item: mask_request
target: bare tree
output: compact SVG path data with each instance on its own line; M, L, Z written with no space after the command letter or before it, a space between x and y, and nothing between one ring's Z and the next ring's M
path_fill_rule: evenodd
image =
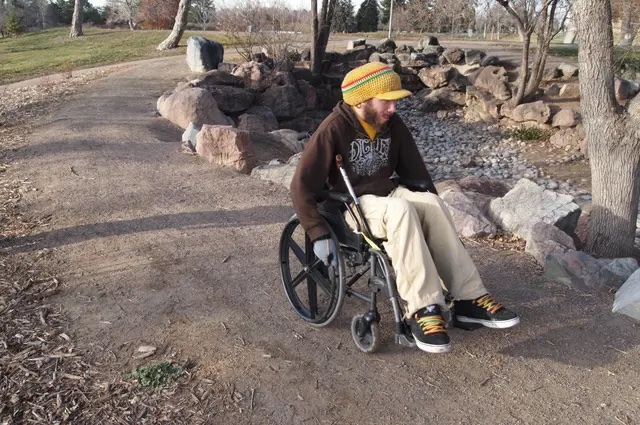
M538 9L538 0L496 0L514 20L522 40L522 47L520 73L518 85L516 92L510 101L511 106L515 106L536 92L543 74L550 42L562 27L569 10L567 6L563 11L564 15L560 26L556 20L556 12L564 0L543 0ZM538 30L537 54L531 70L529 72L531 38L535 30Z
M111 10L109 18L112 21L126 21L131 30L135 30L138 25L138 17L140 10L141 0L111 0L107 3Z
M215 6L213 0L192 0L191 11L192 20L198 23L201 27L204 32L207 28L207 26L213 22L215 15Z
M255 49L261 44L261 32L265 29L267 24L263 6L259 0L243 0L236 3L236 6L219 12L219 20L221 29L235 46L236 50L244 60L250 61Z
M169 36L155 49L159 50L167 50L177 47L186 27L191 0L180 0L173 29Z
M322 4L319 16L317 0L311 0L312 24L311 64L311 70L314 75L319 76L322 70L322 62L325 54L331 27L331 23L335 8L336 0L322 0Z
M609 1L595 0L576 0L574 6L581 40L579 54L581 107L589 151L593 200L588 240L586 249L593 254L604 257L630 257L633 251L639 196L640 134L640 96L635 96L624 109L616 101L614 93L614 56L611 6Z
M619 19L620 21L621 36L619 44L622 46L627 46L632 45L639 28L638 23L640 12L640 0L612 0L611 4L612 8L612 12L614 20Z
M82 29L83 21L83 14L84 0L75 0L74 11L73 13L70 37L76 37L83 36L83 27Z
M255 0L248 0L241 2L237 2L233 8L221 9L218 13L219 27L235 46L236 50L244 60L248 61L252 60L252 55L259 49L277 62L285 61L291 57L291 53L295 53L304 46L304 31L308 25L309 17L309 12L292 10L284 4L276 1L267 7Z

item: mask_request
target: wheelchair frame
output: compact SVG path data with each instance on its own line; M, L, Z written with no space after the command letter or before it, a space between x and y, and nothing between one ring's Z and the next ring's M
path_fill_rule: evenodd
M348 190L349 194L327 191L320 193L326 201L318 207L337 249L337 267L326 266L314 255L311 241L305 231L304 251L292 238L293 233L300 224L296 214L289 220L281 237L280 244L280 266L282 282L289 301L298 315L315 327L322 327L331 323L340 312L345 295L357 298L367 303L369 307L367 312L353 316L351 324L351 333L355 344L362 352L369 353L375 352L379 348L381 341L379 326L380 316L377 307L378 293L385 289L388 294L393 310L395 325L395 342L403 346L415 347L415 342L410 329L404 319L394 274L388 257L381 245L382 241L373 237L361 210L359 201L343 167L342 158L337 154L336 162ZM399 183L415 191L427 191L432 188L432 183L425 181L410 181L404 180ZM318 286L329 295L329 304L326 311L318 315L317 294ZM291 276L289 256L290 249L304 266L295 278ZM368 272L369 294L366 294L355 290L351 287ZM297 294L296 288L303 280L307 281L308 308ZM356 229L350 229L336 203L341 203L356 225ZM346 262L355 269L355 274L346 281Z

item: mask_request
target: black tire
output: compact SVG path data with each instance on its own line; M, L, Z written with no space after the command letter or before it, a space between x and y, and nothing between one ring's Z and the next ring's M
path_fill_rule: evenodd
M379 325L380 324L374 321L367 324L367 322L364 318L365 314L358 314L352 318L351 327L351 332L353 340L359 350L367 354L375 353L379 348L381 344L381 338Z
M295 312L304 320L314 327L323 327L331 323L339 313L343 302L346 290L344 260L338 248L337 268L325 266L313 253L313 245L295 214L287 224L281 236L279 251L279 257L281 278L286 295ZM336 247L340 246L336 236L327 224Z

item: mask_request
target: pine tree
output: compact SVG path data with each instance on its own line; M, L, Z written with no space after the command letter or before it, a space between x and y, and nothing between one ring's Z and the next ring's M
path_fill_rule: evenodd
M377 31L378 23L379 20L378 5L376 0L365 0L361 5L356 16L356 20L358 31L365 32L373 32Z
M6 30L9 35L14 37L22 33L23 29L19 21L15 12L15 8L12 7L7 18L6 26Z
M402 6L406 5L406 0L382 0L380 4L380 22L384 25L388 25L391 13L391 2L393 1L394 12L396 11Z
M332 23L332 30L335 32L339 32L348 33L356 31L356 26L352 1L350 0L338 0L335 7L334 16Z

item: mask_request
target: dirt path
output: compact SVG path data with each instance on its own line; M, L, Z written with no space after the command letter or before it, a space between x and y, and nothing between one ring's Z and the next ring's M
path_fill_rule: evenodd
M372 357L358 353L349 337L349 317L365 309L357 300L348 300L336 323L325 329L314 330L295 318L281 289L277 267L277 239L292 210L285 189L210 165L200 158L180 153L180 130L154 115L155 100L187 72L182 57L130 66L99 80L62 107L37 128L28 145L11 155L15 176L29 179L36 190L26 195L27 209L37 216L52 215L49 224L33 235L13 241L10 253L52 249L65 290L51 301L62 305L70 317L69 332L92 353L93 359L111 365L116 377L140 364L131 357L140 344L160 347L154 360L173 359L190 364L195 379L211 379L221 400L212 423L255 424L345 424L386 423L537 424L544 423L633 424L640 418L639 326L627 318L610 314L611 294L581 295L558 285L535 282L537 268L528 254L497 250L477 242L470 246L488 288L522 315L522 325L506 332L483 330L470 333L454 329L451 333L455 348L451 354L438 356L393 346L390 306L382 304L384 348Z

